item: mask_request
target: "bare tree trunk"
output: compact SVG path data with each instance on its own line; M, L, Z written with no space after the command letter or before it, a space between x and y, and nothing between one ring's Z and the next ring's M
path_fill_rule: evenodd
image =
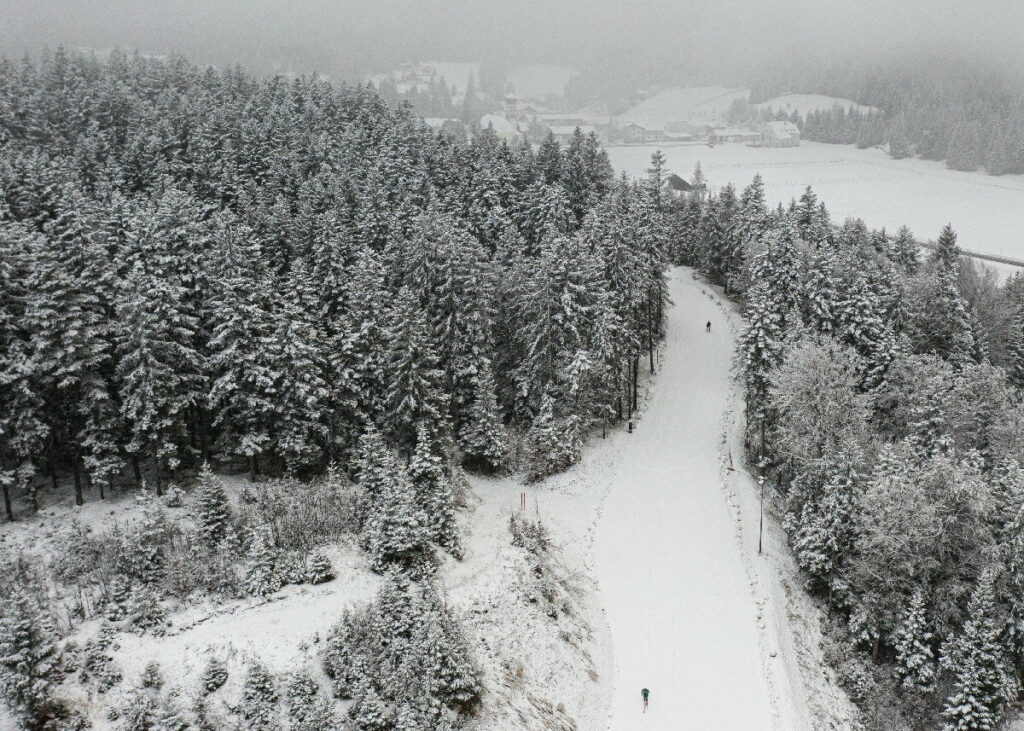
M250 455L250 480L255 482L258 472L258 463L256 455Z
M4 502L4 506L7 519L10 523L14 521L14 517L11 499L8 485L5 481L2 487Z
M137 455L132 454L130 458L136 483L141 486L142 478L141 471Z

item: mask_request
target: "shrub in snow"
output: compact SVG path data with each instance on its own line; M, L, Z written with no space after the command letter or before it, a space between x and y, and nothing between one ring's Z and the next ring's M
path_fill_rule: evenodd
M169 488L164 501L166 506L172 508L179 508L183 506L185 502L185 494L181 487L173 483Z
M156 661L150 661L145 667L140 681L143 688L159 690L163 687L164 680L159 665Z
M227 493L221 481L212 474L208 464L204 463L200 472L196 503L196 521L200 535L207 544L214 545L223 540L229 525L231 514Z
M248 665L244 681L242 693L241 714L247 723L247 728L253 731L272 731L279 728L278 709L279 698L274 677L266 667L257 661L253 661Z
M225 663L217 657L211 657L202 674L200 681L200 689L203 695L211 694L221 688L227 680L228 676L228 672Z
M332 702L314 679L308 670L303 670L290 676L286 684L285 693L287 712L292 731L332 731L338 727L338 723Z
M247 554L245 584L247 593L253 596L264 598L269 596L279 590L282 585L282 579L278 570L278 558L269 526L261 525L253 529Z
M321 549L313 552L309 558L305 571L305 582L312 584L319 584L327 582L334 578L334 574L332 565L326 554Z
M0 690L9 704L29 726L48 715L47 709L51 706L50 694L59 668L59 655L55 640L55 629L49 616L27 592L18 587L12 597L6 601L0 616Z

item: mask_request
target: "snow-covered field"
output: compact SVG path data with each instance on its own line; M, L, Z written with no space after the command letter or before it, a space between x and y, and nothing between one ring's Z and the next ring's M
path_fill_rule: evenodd
M788 203L810 184L838 222L847 217L861 217L872 227L885 227L891 232L904 223L921 239L934 239L943 225L951 222L963 247L980 252L1024 258L1024 176L993 177L980 172L966 173L947 169L943 163L918 159L893 160L879 149L860 150L852 146L804 142L799 147L784 149L754 148L736 144L725 144L710 148L704 145L664 147L668 167L688 180L695 164L699 161L712 189L730 182L741 188L749 183L755 173L761 172L770 203ZM656 146L608 147L609 156L616 171L642 177Z

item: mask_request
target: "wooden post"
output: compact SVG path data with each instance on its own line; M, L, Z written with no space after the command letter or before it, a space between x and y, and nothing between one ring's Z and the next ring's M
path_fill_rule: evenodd
M520 507L520 511L526 511L526 491L522 492L521 491Z

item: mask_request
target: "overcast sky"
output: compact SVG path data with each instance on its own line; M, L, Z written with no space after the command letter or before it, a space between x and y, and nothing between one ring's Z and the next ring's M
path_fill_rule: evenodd
M763 0L501 0L117 0L0 0L0 51L10 57L52 46L137 49L149 53L184 53L196 62L263 64L274 58L298 71L355 69L414 59L477 60L514 64L541 61L577 66L602 58L633 58L642 66L672 65L734 68L745 63L770 63L773 58L789 57L838 59L900 50L913 53L947 49L950 53L994 55L1009 64L1024 65L1024 2L1017 0Z

